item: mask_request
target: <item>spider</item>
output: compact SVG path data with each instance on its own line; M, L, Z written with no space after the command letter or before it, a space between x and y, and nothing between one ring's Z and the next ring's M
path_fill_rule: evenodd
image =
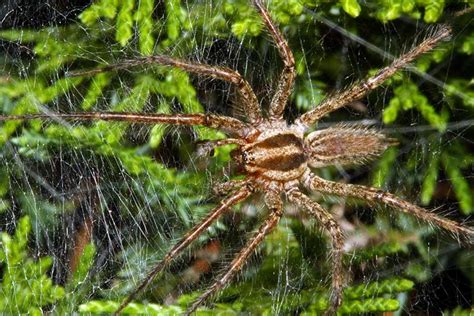
M203 294L192 303L185 314L191 314L232 280L263 240L278 224L283 215L283 198L303 209L325 229L331 238L332 279L330 301L326 314L334 314L342 303L343 277L343 256L344 235L338 223L329 212L302 192L301 188L329 195L356 198L371 204L380 204L411 215L466 239L471 242L474 235L474 230L459 223L439 216L380 189L359 185L335 182L324 179L313 173L312 169L334 165L361 164L379 155L394 142L376 130L338 125L326 129L309 132L311 127L326 115L366 95L422 54L431 50L440 42L447 39L451 32L448 26L442 25L418 45L366 79L356 83L344 90L328 97L313 109L298 117L292 124L288 124L283 115L296 75L294 57L285 39L272 19L261 0L251 0L252 4L258 12L278 51L284 65L267 114L263 113L256 96L248 82L235 70L182 60L162 55L154 55L76 74L85 75L154 63L181 69L188 72L229 82L235 86L243 102L243 107L247 121L243 121L232 117L210 114L158 114L99 112L39 114L0 116L0 121L61 118L71 120L90 120L121 121L150 124L200 125L224 131L229 138L205 143L202 148L209 151L218 146L233 144L238 147L231 154L231 159L242 168L245 175L244 180L231 180L217 185L215 190L227 196L213 210L178 241L132 293L122 303L115 313L118 314L163 270L225 212L257 191L263 193L265 204L269 213L259 228L236 255L228 267Z

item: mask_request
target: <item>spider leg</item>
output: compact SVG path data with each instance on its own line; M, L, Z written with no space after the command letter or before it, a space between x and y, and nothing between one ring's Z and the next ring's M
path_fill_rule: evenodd
M277 193L267 193L265 197L266 203L270 210L270 214L255 234L235 257L231 263L229 269L224 273L218 277L214 284L197 299L192 304L185 313L185 315L189 315L194 312L200 306L213 295L225 286L243 266L254 252L257 247L264 239L277 225L282 215L282 202Z
M118 70L143 65L157 64L179 68L187 72L218 79L229 82L235 85L241 96L244 100L243 104L245 112L248 116L251 123L257 123L262 119L261 110L257 98L250 85L238 72L229 68L214 66L182 60L162 55L154 55L131 60L125 60L120 63L107 66L82 72L75 72L69 75L72 76L89 76L99 73Z
M474 230L455 221L444 218L415 205L405 201L392 194L379 189L360 185L348 184L330 181L321 178L313 174L309 174L304 181L306 186L313 190L329 194L340 196L346 196L361 199L370 203L375 203L388 205L392 208L414 216L422 220L440 227L458 236L463 238L467 243L474 243Z
M243 180L232 180L224 182L217 183L213 186L212 190L214 194L222 196L225 195L229 194L229 192L236 190L241 188L242 186L247 185L250 183L251 179L245 179Z
M438 45L440 41L444 40L449 37L451 33L451 29L445 25L441 25L434 33L434 34L426 39L406 53L394 60L391 65L381 69L374 75L363 81L355 84L343 91L327 98L313 110L307 112L299 117L294 123L305 126L307 128L316 122L324 116L344 106L345 105L361 98L366 94L380 85L392 76L399 70L405 67L416 58L420 55L425 53L431 50Z
M124 300L114 314L117 315L135 298L137 294L143 291L152 281L156 276L159 273L171 262L192 242L201 235L205 229L206 229L221 215L232 206L240 202L249 196L251 193L250 188L244 187L230 196L220 202L220 205L213 209L200 223L196 225L179 241L151 271L138 287Z
M332 248L331 255L333 264L332 267L332 289L330 299L330 305L328 309L325 313L327 315L334 315L342 302L343 286L343 268L342 264L343 260L343 253L344 237L339 225L329 212L324 209L317 203L313 201L296 188L293 188L288 194L288 200L306 209L330 234L332 241Z
M32 120L36 119L49 120L55 120L90 121L94 120L111 121L116 121L147 124L162 124L185 125L199 125L221 130L229 134L238 136L243 138L250 132L251 128L237 119L230 117L211 114L154 114L132 113L110 112L80 112L78 113L57 113L37 114L15 115L0 115L0 121L23 120Z
M197 145L197 155L200 156L204 156L208 154L213 155L212 153L216 147L232 144L235 144L241 146L246 145L247 143L241 139L239 139L227 138L227 139L200 141L199 141Z
M295 62L292 52L288 46L288 45L278 28L273 22L269 13L260 0L253 0L252 2L257 9L263 20L278 49L280 55L284 63L284 67L279 79L277 88L271 102L270 111L270 119L281 119L289 96L291 93L295 77L296 77Z

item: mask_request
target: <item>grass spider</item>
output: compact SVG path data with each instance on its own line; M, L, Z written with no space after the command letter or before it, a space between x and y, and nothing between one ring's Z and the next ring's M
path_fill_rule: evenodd
M252 2L277 48L284 65L267 114L263 113L258 100L250 85L238 72L228 68L196 63L161 55L149 56L77 74L82 76L147 64L159 64L178 68L188 72L229 82L235 86L243 102L246 121L226 116L210 114L153 114L104 112L40 114L0 116L0 121L60 118L81 121L92 120L119 121L149 124L200 125L224 131L230 138L204 143L203 150L211 150L218 146L233 144L238 147L231 154L233 160L244 169L245 180L233 180L218 185L217 190L227 196L179 241L178 241L138 287L129 295L115 313L119 313L162 271L227 210L257 192L263 193L268 215L257 231L236 255L229 266L203 294L189 308L185 314L192 313L233 279L263 240L278 224L284 212L283 203L284 199L303 209L327 231L331 238L332 279L329 314L335 313L342 302L343 278L342 252L344 236L338 223L329 212L302 192L301 188L329 195L356 198L371 204L381 204L416 217L470 241L474 235L474 230L454 221L444 218L379 189L358 185L328 181L314 174L311 169L335 165L360 164L379 155L392 144L393 140L374 130L340 125L309 133L311 127L326 115L354 101L362 98L419 56L433 49L440 42L448 38L451 32L448 26L439 26L432 35L373 75L322 101L318 106L297 118L292 124L288 124L283 114L296 77L294 56L285 39L260 0L253 0Z

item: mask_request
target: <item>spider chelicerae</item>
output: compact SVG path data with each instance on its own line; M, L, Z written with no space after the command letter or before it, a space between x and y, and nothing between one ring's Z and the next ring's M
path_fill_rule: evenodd
M332 279L329 314L334 313L342 303L343 275L342 254L344 242L344 236L338 223L329 212L302 192L301 188L329 195L357 198L371 204L380 204L411 215L470 241L474 236L474 230L449 219L444 218L377 188L328 181L314 174L311 169L335 165L361 164L379 155L392 144L393 140L372 129L339 125L308 133L311 127L324 116L364 96L411 62L418 56L433 49L437 44L450 36L450 29L446 26L439 26L432 34L418 45L370 77L357 83L338 93L328 97L312 110L298 117L292 124L288 124L283 115L296 75L294 57L279 29L273 22L267 10L260 0L252 0L253 4L260 15L279 52L284 65L267 114L263 113L256 96L250 85L237 71L224 67L219 67L196 63L160 55L150 56L76 74L85 75L154 63L178 68L188 72L225 81L235 85L243 103L246 121L226 116L210 114L155 114L102 112L37 114L10 116L0 116L0 121L61 118L72 120L90 120L121 121L150 124L200 125L224 131L230 138L205 143L202 148L209 151L218 146L233 144L237 146L230 156L244 170L245 178L218 184L215 190L227 196L181 239L149 273L142 283L125 300L115 313L119 313L164 269L226 211L256 192L262 192L269 213L259 228L235 257L225 271L216 280L189 308L186 313L190 314L225 286L243 266L268 234L277 226L283 215L283 198L307 211L327 232L331 238Z

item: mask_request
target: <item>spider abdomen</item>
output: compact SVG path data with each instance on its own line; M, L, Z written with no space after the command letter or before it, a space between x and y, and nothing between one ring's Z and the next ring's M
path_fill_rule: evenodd
M354 165L361 164L379 155L388 147L396 143L395 140L385 137L385 135L374 130L360 127L350 127L341 125L310 133L305 140L306 151L308 156L308 162L311 167L323 167L333 165Z
M258 174L269 179L279 181L286 181L294 179L300 176L306 168L306 156L304 152L304 148L302 139L293 133L290 132L273 135L257 141L242 148L242 161L247 172L254 174Z

